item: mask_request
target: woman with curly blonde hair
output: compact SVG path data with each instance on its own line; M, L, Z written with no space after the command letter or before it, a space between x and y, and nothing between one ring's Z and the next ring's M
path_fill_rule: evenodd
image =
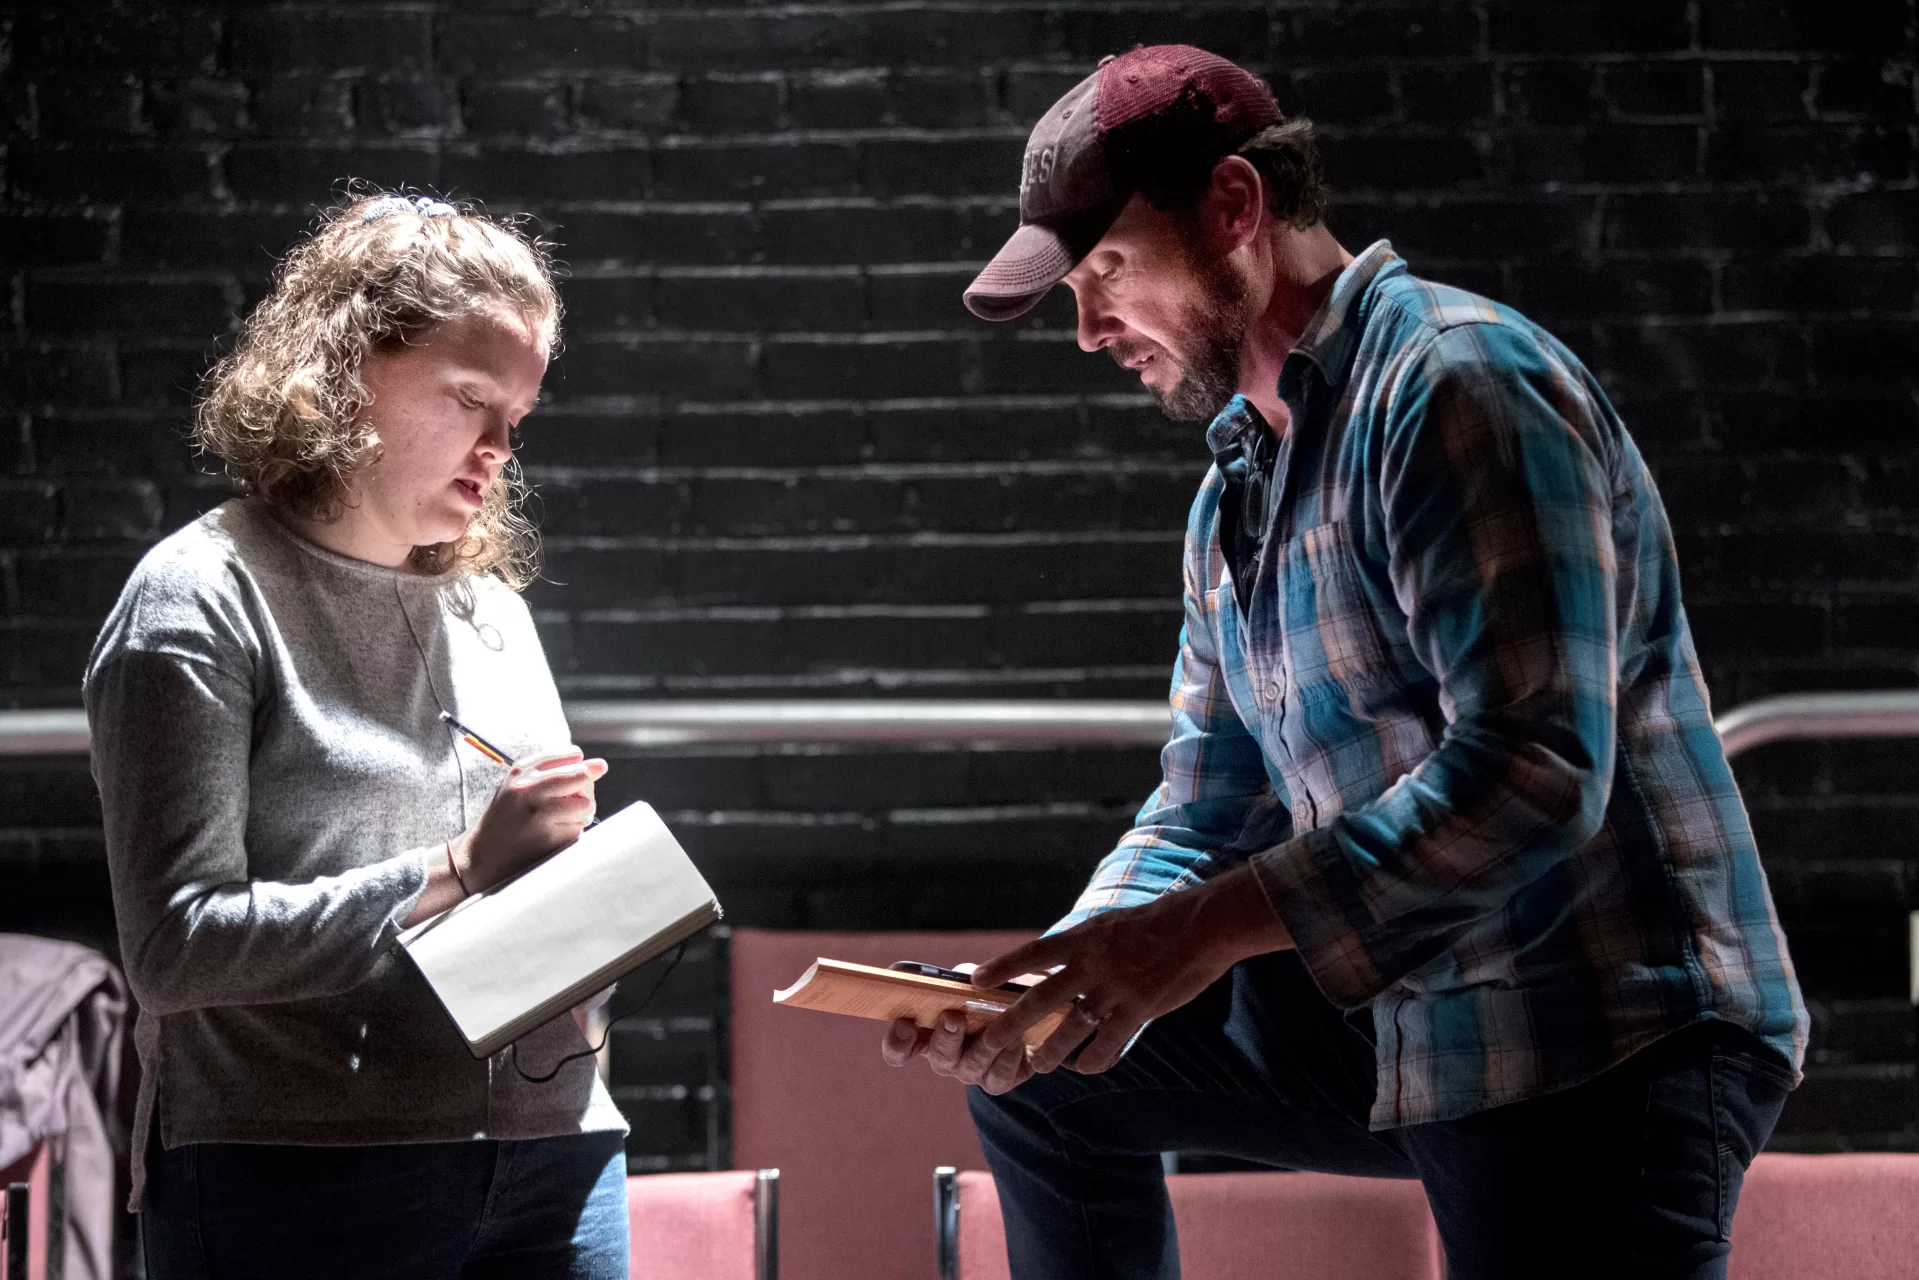
M533 576L534 531L514 510L514 443L557 341L560 307L544 252L511 225L428 198L379 195L349 202L288 255L233 351L210 372L195 428L202 446L221 459L242 494L159 543L133 572L89 659L85 688L122 954L140 1009L134 1193L151 1277L609 1277L626 1275L623 1121L593 1069L576 1021L562 1018L521 1039L519 1060L559 1070L536 1084L505 1057L477 1062L394 942L399 931L571 844L591 817L603 764L570 746L557 692L519 589ZM443 715L471 725L518 760L511 767L465 746Z

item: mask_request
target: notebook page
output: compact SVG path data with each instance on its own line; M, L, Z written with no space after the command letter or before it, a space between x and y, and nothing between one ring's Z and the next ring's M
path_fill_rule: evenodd
M712 891L653 809L643 802L629 806L583 834L577 843L502 887L467 899L447 912L404 932L400 939L470 1044L479 1044L714 901Z

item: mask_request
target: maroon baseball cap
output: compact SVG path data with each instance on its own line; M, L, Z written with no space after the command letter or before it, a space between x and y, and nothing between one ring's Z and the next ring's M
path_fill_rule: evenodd
M984 320L1010 320L1027 312L1092 250L1140 185L1140 175L1158 165L1212 164L1284 117L1265 83L1228 60L1189 45L1158 45L1103 59L1097 71L1074 87L1048 110L1030 134L1021 171L1019 228L963 294L966 307Z

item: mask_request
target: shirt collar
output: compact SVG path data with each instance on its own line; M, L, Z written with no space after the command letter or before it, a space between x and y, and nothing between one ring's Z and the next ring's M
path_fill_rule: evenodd
M1217 461L1236 444L1244 444L1247 455L1251 453L1251 441L1260 433L1268 429L1263 417L1244 395L1235 395L1211 422L1206 433L1206 442Z
M1344 381L1363 323L1359 306L1376 279L1405 270L1405 263L1393 253L1390 243L1382 238L1369 246L1341 271L1324 301L1303 330L1282 367L1277 390L1289 400L1307 362L1316 367L1329 387ZM1264 418L1244 396L1235 395L1209 425L1205 440L1216 458L1234 445L1250 440L1250 433L1268 430Z
M1278 391L1284 399L1302 374L1305 361L1315 365L1327 386L1338 386L1345 378L1363 326L1361 304L1376 279L1405 270L1405 263L1393 253L1390 243L1382 238L1369 246L1341 271L1324 301L1302 331L1282 367Z

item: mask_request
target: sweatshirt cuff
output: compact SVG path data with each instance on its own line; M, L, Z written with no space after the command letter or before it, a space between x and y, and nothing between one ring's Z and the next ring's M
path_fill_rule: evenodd
M382 946L392 946L408 926L404 923L417 905L427 886L431 858L439 855L439 846L424 846L407 852L394 860L387 870L387 876L400 897L388 915L382 931Z

